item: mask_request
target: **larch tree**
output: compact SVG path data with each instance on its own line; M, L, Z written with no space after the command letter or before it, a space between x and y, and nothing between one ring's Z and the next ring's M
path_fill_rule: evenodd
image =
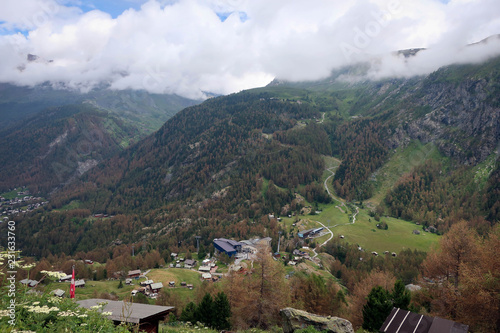
M466 222L461 222L452 226L449 232L441 239L438 251L430 253L428 257L424 262L424 277L441 283L429 283L427 287L431 300L431 314L447 318L469 325L473 331L482 332L500 332L500 263L500 225L495 226L483 239L478 238L476 232L468 228Z
M272 258L269 246L263 246L258 248L257 257L254 263L254 269L248 281L247 289L250 297L252 298L252 302L248 305L250 312L249 322L252 327L266 328L279 323L279 311L287 302L289 292L286 280L285 281L283 266Z
M367 301L368 295L374 287L379 286L383 287L388 292L392 289L396 280L392 273L374 270L367 277L356 284L349 298L349 305L348 318L355 328L360 327L363 322L363 308Z
M460 288L463 276L460 273L463 266L468 264L477 265L480 253L478 245L478 238L477 234L474 230L470 229L464 220L453 225L440 241L438 250L429 254L423 264L423 276L430 281L428 288L434 296L432 303L432 310L434 314L444 317L448 317L454 321L457 317L457 307L461 298Z

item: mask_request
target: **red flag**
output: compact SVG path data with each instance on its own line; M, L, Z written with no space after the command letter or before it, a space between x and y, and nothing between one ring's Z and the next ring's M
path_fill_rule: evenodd
M72 276L70 288L70 298L75 298L75 274L74 267L73 265Z

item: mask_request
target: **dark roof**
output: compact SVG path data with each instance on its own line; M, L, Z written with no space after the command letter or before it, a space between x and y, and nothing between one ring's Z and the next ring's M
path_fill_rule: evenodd
M128 272L129 277L131 275L141 274L141 270L132 270Z
M230 242L229 240L221 238L222 239L216 239L214 240L214 244L215 244L221 248L223 250L227 252L235 252L236 250L232 244L231 243L236 241L232 241ZM240 244L237 242L236 242L236 243Z
M420 333L468 333L468 326L437 317L434 318L429 316L417 314L415 313L397 308L393 308L391 312L380 329L380 332L389 333L401 333L405 332Z
M307 234L308 234L314 231L316 229L310 229L306 230L297 232L300 234L304 234L302 235Z
M186 265L190 265L193 266L196 262L195 260L191 259L186 259L185 262Z
M445 332L456 333L460 333L464 332L467 333L469 327L466 325L451 321L452 320L442 319L444 318L435 317L432 325L428 333L438 333Z
M131 323L138 323L143 322L150 317L167 315L175 307L169 306L162 306L131 303L126 304L122 301L114 301L103 299L88 299L76 302L83 307L89 309L93 306L99 305L101 303L107 303L102 307L102 312L110 312L112 313L108 318L114 321L125 321Z

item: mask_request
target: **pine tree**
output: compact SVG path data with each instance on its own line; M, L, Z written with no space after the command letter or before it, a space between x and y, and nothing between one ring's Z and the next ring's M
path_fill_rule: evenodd
M231 313L231 309L228 298L224 292L219 292L216 297L214 301L214 311L213 326L218 330L229 330L231 327L230 321Z
M406 290L404 283L400 280L397 280L394 286L393 292L392 294L393 306L407 311L410 303L411 297L410 291Z
M368 296L368 300L366 304L363 308L363 328L372 331L378 331L383 324L384 321L389 314L392 308L391 296L390 293L380 286L375 286L370 292Z
M190 322L192 323L196 321L196 317L195 319L197 309L196 305L192 302L189 302L184 308L182 312L180 317L180 321L186 322Z
M204 260L206 257L206 252L204 247L203 244L200 244L197 256L199 260Z
M214 321L213 323L214 315L214 304L212 296L208 293L206 293L202 300L198 305L196 311L195 319L200 322L204 324L208 327L214 327Z

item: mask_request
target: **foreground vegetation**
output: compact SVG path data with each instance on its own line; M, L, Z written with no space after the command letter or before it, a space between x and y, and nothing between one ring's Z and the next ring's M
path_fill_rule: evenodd
M484 236L480 236L463 221L454 224L449 232L440 239L438 248L429 253L413 250L403 250L396 256L370 256L365 260L360 261L358 247L337 239L327 244L317 262L307 261L291 269L281 261L272 260L269 249L262 249L245 272L227 274L218 283L198 281L194 289L184 293L187 288L164 288L156 300L145 300L150 304L175 306L175 311L168 321L167 331L178 330L176 322L199 321L207 327L229 327L233 330L246 330L252 328L268 330L280 325L279 309L289 306L322 315L331 315L347 318L355 326L371 330L380 323L368 324L367 310L381 302L370 299L381 297L396 301L395 284L398 279L398 293L403 293L404 284L412 283L420 285L422 290L410 293L404 292L408 307L413 311L454 320L471 326L471 332L495 332L499 329L498 325L500 279L499 272L500 228L496 227ZM27 289L18 284L16 312L21 319L15 328L37 331L72 329L82 326L103 325L101 314L78 312L73 301L56 299L48 296L52 289L66 284L52 282L48 277L37 288L43 295L26 294ZM87 281L87 287L77 290L77 299L93 297L128 300L132 287L126 286L120 289L118 280L110 281ZM213 302L224 304L227 294L227 323L219 325L206 320L213 317L196 312L209 308ZM175 269L156 269L149 273L157 279L189 280L194 271ZM2 281L3 304L8 304L8 282ZM39 263L29 271L20 271L19 279L37 271L43 263ZM64 321L59 319L58 313L72 310L73 316ZM8 319L5 313L0 324L7 329ZM43 310L34 310L28 306L40 306ZM375 317L383 318L385 311ZM143 302L138 297L134 302Z

